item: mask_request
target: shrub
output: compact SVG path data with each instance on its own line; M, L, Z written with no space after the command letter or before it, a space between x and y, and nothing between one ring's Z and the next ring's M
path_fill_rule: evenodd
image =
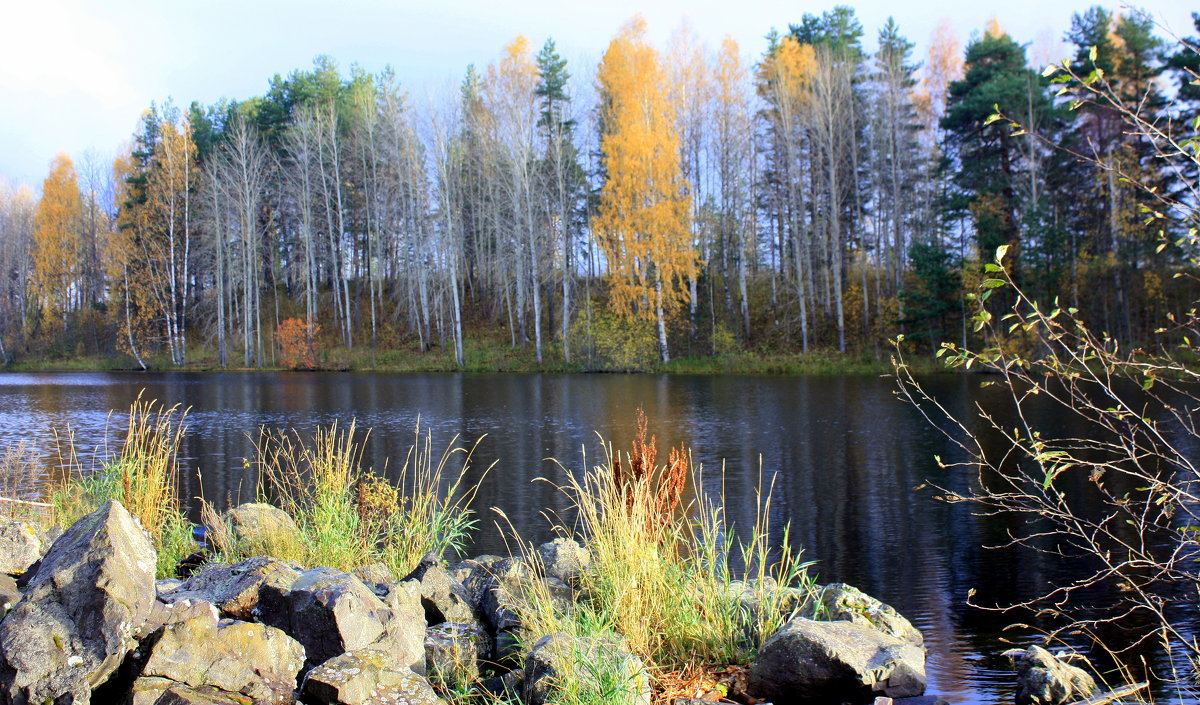
M320 324L315 322L310 325L303 320L296 318L289 318L280 322L276 330L276 341L279 348L279 358L281 366L296 369L312 369L316 367L316 338L320 332Z

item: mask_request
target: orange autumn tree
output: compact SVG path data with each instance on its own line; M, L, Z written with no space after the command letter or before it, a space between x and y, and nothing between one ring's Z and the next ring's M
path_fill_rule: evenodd
M698 257L690 232L690 195L680 167L680 140L666 86L666 74L657 51L646 41L646 22L639 15L626 23L609 45L598 71L602 116L601 147L603 166L607 179L601 191L599 209L592 223L607 261L611 283L611 304L624 317L656 320L661 360L669 361L665 318L688 301L687 282L698 274Z
M59 153L52 163L50 172L43 184L43 193L35 212L32 255L33 265L32 287L42 314L61 317L65 328L67 314L78 308L82 290L80 284L82 247L81 226L82 204L76 171L70 158L64 153Z

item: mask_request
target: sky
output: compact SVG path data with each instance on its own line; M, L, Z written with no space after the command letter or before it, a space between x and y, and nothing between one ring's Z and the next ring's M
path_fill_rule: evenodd
M328 54L344 69L355 63L372 72L390 64L411 94L423 96L457 85L468 64L487 65L515 35L525 34L537 48L550 36L580 76L589 74L608 43L625 20L639 12L646 16L651 38L661 47L684 19L713 48L728 34L738 41L749 61L761 56L768 31L831 8L837 1L699 0L601 0L583 3L570 0L174 0L10 0L0 27L0 179L39 187L55 154L63 150L76 160L108 161L135 130L140 113L151 103L171 98L182 107L194 100L207 104L225 98L240 100L264 93L271 76L310 66L315 55ZM946 17L964 43L994 15L1013 37L1043 53L1067 55L1061 39L1073 15L1093 3L1008 0L988 6L977 1L896 0L841 1L854 7L864 27L868 46L889 15L922 55L937 24ZM1140 5L1178 37L1195 34L1184 0L1147 0Z

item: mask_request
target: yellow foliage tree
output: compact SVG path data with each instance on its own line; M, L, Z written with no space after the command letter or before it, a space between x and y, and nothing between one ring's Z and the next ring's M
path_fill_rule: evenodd
M80 231L82 211L82 204L76 171L70 158L64 153L59 153L52 163L50 172L43 184L43 193L35 213L32 256L33 262L32 287L43 313L62 317L64 328L67 313L78 308L81 294L80 280L81 258L83 243Z
M646 23L639 15L626 23L609 45L598 71L602 111L601 150L606 179L593 225L607 260L611 282L611 301L616 311L627 317L653 318L657 323L661 360L669 362L665 318L688 300L687 281L698 273L698 257L689 230L690 198L680 165L680 143L671 104L666 91L666 75L657 51L645 40Z

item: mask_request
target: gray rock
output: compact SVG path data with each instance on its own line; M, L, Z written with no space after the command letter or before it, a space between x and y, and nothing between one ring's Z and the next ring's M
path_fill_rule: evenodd
M355 568L351 573L364 583L372 587L379 585L385 585L397 582L393 571L385 563L378 562Z
M300 573L295 564L264 556L247 558L236 564L215 563L207 564L175 589L160 593L162 601L171 603L186 600L202 600L216 605L224 616L243 621L253 621L258 604L260 591L268 585L287 590L299 577Z
M537 549L544 567L546 575L561 580L570 585L576 584L582 573L590 567L592 558L589 550L575 540L560 537L541 545Z
M1089 698L1097 693L1097 685L1093 677L1081 668L1067 663L1042 647L1032 646L1024 650L1016 649L1006 652L1017 671L1016 705L1054 705Z
M386 603L354 576L327 567L304 571L297 580L287 588L265 583L261 590L257 616L263 623L279 628L300 642L305 647L307 668L311 668L345 652L368 648L385 652L398 666L406 666L419 673L424 673L424 615L419 602L419 587L415 582L398 584L388 595Z
M266 553L272 553L267 548L295 540L299 533L298 528L291 516L281 509L265 503L245 503L227 511L223 518L228 525L234 539L239 545L262 550Z
M155 581L156 593L161 596L177 591L183 586L186 580L175 578L164 578Z
M520 702L524 680L524 670L518 668L498 676L489 677L479 682L477 689L482 692L496 697L503 701L515 703Z
M447 622L426 629L425 642L426 671L430 679L436 683L451 685L473 682L481 677L481 664L485 662L491 650L490 637L479 625Z
M798 616L819 621L836 621L843 620L869 626L883 633L919 646L923 646L923 635L911 623L892 607L850 585L839 583L825 585L799 611Z
M21 598L21 593L17 586L16 582L11 576L0 574L0 621L17 605Z
M20 575L41 558L46 549L45 535L40 528L34 524L26 522L9 522L0 525L0 573L13 576Z
M304 663L304 649L298 642L273 627L233 620L219 620L214 610L165 626L150 638L141 650L148 651L141 669L141 677L163 678L194 688L209 686L231 693L239 693L261 703L291 703L297 677Z
M578 700L589 700L587 693L591 692L594 698L623 703L627 705L649 705L651 696L649 678L643 663L615 640L575 637L561 632L544 637L536 643L526 658L524 666L524 685L522 695L524 705L544 705L555 702L558 689L563 682L570 682L583 693ZM619 687L619 694L614 698L610 691Z
M517 599L523 592L523 584L530 576L530 572L520 558L507 558L488 564L482 564L473 569L467 584L468 593L476 604L486 626L493 632L520 627L520 619L513 608Z
M78 521L54 542L21 600L0 625L0 700L13 703L88 702L92 690L113 674L135 642L134 635L155 602L154 574L156 562L155 548L138 522L117 501L111 501Z
M811 701L840 702L868 701L876 695L898 698L922 695L926 686L924 649L911 643L883 633L870 626L846 621L826 622L796 617L765 642L749 671L748 690L750 695L781 705Z
M464 585L450 576L446 569L439 565L428 566L420 578L421 600L427 625L432 626L447 622L470 624L479 624L481 619L470 599L470 595Z
M490 565L481 565L473 569L466 586L468 595L477 599L478 610L485 626L494 634L517 629L522 625L517 611L519 606L528 601L529 589L537 587L550 596L552 608L563 613L573 608L575 593L566 583L559 579L551 577L537 577L523 561L517 558L495 561Z
M213 687L201 687L195 688L160 678L139 678L134 683L125 701L125 705L246 705L246 698L227 693Z
M302 690L305 701L323 705L444 705L427 680L406 667L397 665L388 653L374 649L363 649L345 653L329 660L309 672L303 683Z

